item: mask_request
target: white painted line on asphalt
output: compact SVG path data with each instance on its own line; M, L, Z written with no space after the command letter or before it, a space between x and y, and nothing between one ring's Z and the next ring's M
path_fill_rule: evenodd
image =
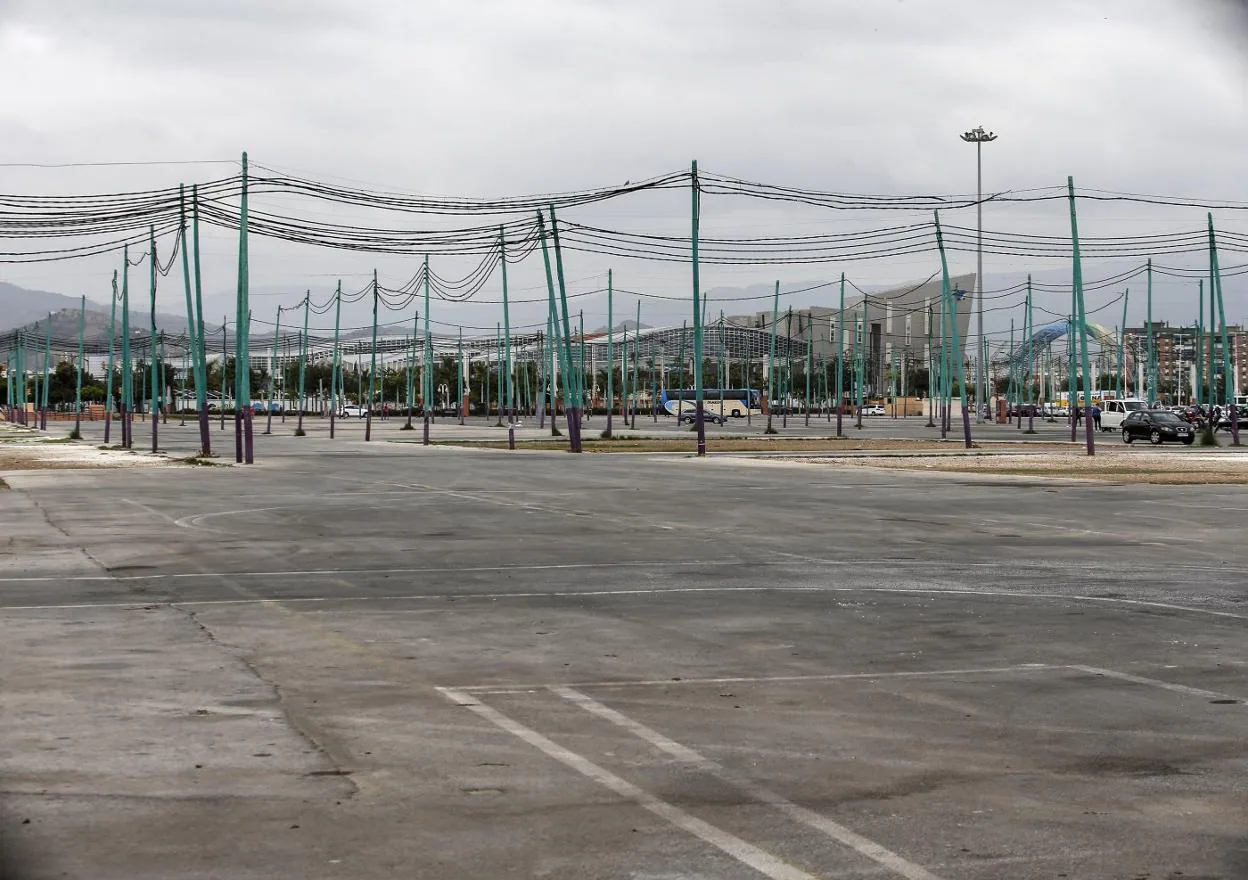
M129 498L122 498L121 501L141 509L150 514L154 515L171 523L176 523L176 519L150 506Z
M638 567L657 568L680 567L722 567L759 564L728 560L699 561L695 560L651 561L647 560L594 563L563 563L523 565L372 569L331 569L262 571L174 572L143 575L85 575L63 576L0 577L0 583L107 581L125 582L170 579L304 577L335 577L354 575L435 574L459 572L478 573L526 571L624 568Z
M789 818L816 830L865 857L874 861L907 880L941 880L936 875L870 839L861 835L821 814L796 804L779 794L679 743L570 687L558 686L549 690L594 715L609 721L671 756L735 787L757 801L774 808Z
M1140 535L1131 535L1066 526L1054 523L1026 522L1021 522L1020 525L1053 530L1077 534L1112 538L1122 541L1137 541ZM1169 543L1191 544L1195 543L1202 544L1207 542L1200 539L1169 537Z
M438 601L484 599L491 600L525 598L569 598L595 596L620 596L700 593L763 592L775 592L771 587L688 587L690 588L609 590L508 592L502 593L447 593L415 595L297 597L286 598L273 596L248 596L244 598L189 600L134 600L125 602L27 605L0 605L0 611L70 609L163 606L169 607L260 604L306 604L359 603L393 601ZM818 592L813 587L802 592ZM219 578L228 579L229 575L219 574Z
M700 819L640 788L491 707L458 690L439 687L438 691L454 703L467 709L591 780L718 849L722 852L773 880L817 880L814 876L788 863L758 847Z
M710 593L785 593L806 594L867 593L1054 600L1138 606L1248 621L1248 615L1154 601L1072 594L966 590L949 588L863 587L799 587L745 586L741 587L706 587L594 590L411 594L374 596L254 597L229 599L128 601L18 605L0 605L0 611L109 608L151 605L202 606L239 604L292 603L353 603L403 601L486 600L539 598L569 598L599 596L656 596L665 594ZM528 568L536 569L625 567L652 563L608 563L599 565L583 564L473 568L264 572L238 573L226 572L123 576L90 576L19 578L0 578L0 582L124 581L169 578L214 578L218 579L308 575L338 577L354 574L477 572L507 571ZM735 566L759 563L718 562L687 562L653 563L664 566Z
M1071 665L1066 668L1136 684L1153 687L1187 695L1210 699L1230 699L1242 704L1248 704L1244 699L1227 694L1135 675L1099 667L1080 665Z
M206 531L221 534L226 534L222 530L210 528L202 525L203 521L210 518L285 509L292 507L299 509L304 505L287 505L285 506L277 506L199 513L178 518L173 521L174 525L182 528Z
M1064 668L1045 664L1023 664L1014 666L929 670L911 670L884 672L836 673L777 676L693 678L677 678L638 680L618 680L521 684L457 686L459 690L476 693L492 693L515 689L529 691L562 687L587 688L618 688L675 685L738 684L861 680L979 674L995 674L1040 671Z

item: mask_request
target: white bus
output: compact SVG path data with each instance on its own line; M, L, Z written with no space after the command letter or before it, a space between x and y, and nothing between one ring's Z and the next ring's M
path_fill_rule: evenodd
M761 403L761 392L754 389L703 389L704 412L728 418L743 418L762 414ZM692 389L661 389L661 402L666 411L673 415L687 414L696 407L696 392Z

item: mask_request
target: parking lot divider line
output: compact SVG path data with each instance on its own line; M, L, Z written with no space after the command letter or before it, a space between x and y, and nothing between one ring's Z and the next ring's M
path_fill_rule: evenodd
M1158 688L1182 694L1209 699L1233 699L1240 703L1248 704L1248 700L1228 694L1183 685L1098 667L1079 665L1071 665L1066 668L1100 676L1107 677L1136 684Z
M775 809L791 819L812 828L908 880L941 880L936 875L868 838L823 815L798 804L682 744L570 687L556 685L549 690L590 713L620 727L665 753L740 790L757 801Z
M1015 666L968 668L941 670L911 670L847 673L835 673L777 676L744 676L701 678L677 678L634 680L609 680L570 682L510 683L494 685L461 685L456 687L467 692L486 693L507 690L538 690L558 687L577 688L614 688L719 684L737 684L861 680L958 675L1014 673L1060 669L1064 667L1041 664L1024 664Z
M807 873L760 848L698 818L642 789L467 694L452 688L438 687L438 691L453 703L468 709L497 727L518 738L569 768L718 849L722 852L773 880L819 880L814 875Z

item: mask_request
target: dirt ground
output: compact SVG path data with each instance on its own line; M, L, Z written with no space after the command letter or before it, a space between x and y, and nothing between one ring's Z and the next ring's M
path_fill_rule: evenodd
M1204 454L1198 452L1166 453L1121 450L1101 451L1094 457L1068 449L1027 455L969 455L929 457L861 456L841 458L795 458L791 460L826 466L883 468L909 470L1087 479L1121 483L1183 484L1248 484L1248 455L1224 453Z

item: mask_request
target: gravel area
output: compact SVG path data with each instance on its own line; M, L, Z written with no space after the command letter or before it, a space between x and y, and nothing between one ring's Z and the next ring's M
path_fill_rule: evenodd
M928 456L871 456L803 458L795 457L789 460L835 467L866 467L926 471L1080 478L1122 483L1188 484L1197 483L1248 483L1248 454L1233 452L1206 452L1191 450L1161 452L1109 447L1098 450L1094 457L1080 451L1047 451L1024 454L975 454Z
M179 466L185 464L166 456L114 448L102 448L85 441L71 441L64 437L51 437L29 429L6 424L0 426L0 472L58 469L81 469Z

